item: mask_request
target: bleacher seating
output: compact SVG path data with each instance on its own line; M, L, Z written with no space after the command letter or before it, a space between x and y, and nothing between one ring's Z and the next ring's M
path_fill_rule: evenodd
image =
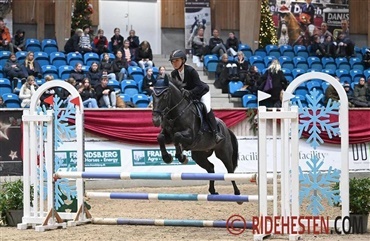
M67 64L73 66L73 67L78 63L84 64L83 63L83 58L81 54L79 53L68 53L67 56Z
M250 57L254 54L253 53L250 46L244 44L240 44L238 50L238 51L242 51L243 52L246 59L250 59L248 58Z
M308 68L308 64L305 57L299 56L297 56L293 58L293 62L295 66L295 68L299 68L305 70L305 72Z
M26 39L25 47L27 52L38 52L42 51L41 45L39 40L30 38L28 39Z
M310 56L309 55L306 47L302 45L295 45L294 47L294 51L296 56L302 57L306 59Z
M307 72L303 69L299 68L294 68L292 72L293 76L294 79L298 77L298 76L303 74Z
M58 69L60 66L67 65L67 62L65 54L61 52L52 52L50 55L50 64L51 64L57 67Z
M271 62L276 59L278 59L274 56L266 56L265 58L264 56L264 61L265 67L266 67L270 66Z
M108 86L109 86L113 87L115 91L120 90L121 90L121 87L119 81L111 79L108 81Z
M282 68L282 70L284 74L285 77L289 83L292 82L292 81L294 78L291 70L287 68Z
M5 78L0 78L0 96L3 96L1 95L11 93L13 92L12 89L11 83L9 79Z
M0 51L0 65L4 66L7 61L8 60L11 53L10 51Z
M72 66L68 65L62 65L64 66L60 66L58 69L59 78L63 80L69 79L68 78L71 72L74 68Z
M286 56L290 58L291 59L293 59L295 56L295 54L292 46L288 45L282 45L281 47L280 45L280 50L281 56Z
M350 72L351 78L353 83L354 82L359 82L359 79L363 77L363 78L365 77L362 70L358 69L351 69Z
M260 71L261 71L265 68L265 64L263 59L264 58L258 55L256 56L254 56L250 57L249 61L251 65L255 65L259 70Z
M241 97L248 93L248 91L239 91L243 86L244 84L240 81L230 81L228 85L229 87L229 93L231 97Z
M217 56L215 55L208 55L204 56L204 62L203 60L204 66L205 68L208 73L215 73L216 71L217 66L219 62L219 60Z
M20 108L20 100L17 94L7 93L8 94L3 94L2 96L4 103L5 104L7 108Z
M121 81L121 93L126 94L132 98L135 95L139 93L138 86L136 82L132 80L125 80Z
M27 55L27 52L25 51L19 51L15 53L18 63L22 64L24 61Z
M54 79L58 79L59 78L58 69L53 65L44 65L43 67L42 65L43 78L45 78L45 76L49 75L53 76Z
M4 78L3 66L1 64L0 67L0 78Z
M90 67L93 62L101 63L100 62L100 58L98 54L94 53L85 53L84 56L84 65L88 66Z
M35 52L34 55L34 59L39 63L41 67L45 65L49 65L50 64L49 59L49 55L45 52Z
M259 56L263 58L266 56L267 56L266 50L264 49L256 49L254 53L254 56Z
M124 102L131 102L132 101L130 96L126 94L122 94L121 92L120 97Z
M143 94L137 94L132 97L132 101L136 107L140 108L144 108L148 107L148 106L150 102L150 100L147 95Z
M128 69L128 75L137 83L144 78L143 68L142 70L140 67L136 66L129 66Z
M242 103L243 107L250 108L257 108L258 104L257 103L257 96L252 94L247 94L242 97Z
M324 69L331 69L335 71L337 68L335 61L332 57L323 57L321 60L322 64Z
M364 70L364 66L361 59L356 57L352 57L349 62L351 67L351 69L358 69L362 71Z
M41 43L42 51L45 52L50 55L53 52L58 52L58 48L56 40L52 39L43 39Z
M287 56L281 56L280 58L279 56L279 61L281 65L282 68L291 69L295 68L294 67L293 61L292 61L291 57Z
M266 52L268 56L274 56L275 58L279 58L281 56L280 49L279 50L278 46L274 45L267 45L265 48Z
M348 58L337 57L335 60L337 67L337 69L346 69L346 70L350 71L351 67L347 59Z
M349 70L343 69L337 69L336 72L336 76L339 77L341 83L346 82L350 83L352 82L352 78L348 71Z
M320 71L324 68L323 67L321 61L318 57L311 56L307 58L308 65L310 69L312 69Z

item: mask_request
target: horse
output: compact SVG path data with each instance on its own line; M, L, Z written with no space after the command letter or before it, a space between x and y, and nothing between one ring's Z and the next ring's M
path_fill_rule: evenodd
M201 116L194 102L183 97L181 90L183 83L166 75L164 82L167 84L158 86L159 80L154 87L153 94L153 100L152 121L155 127L161 127L161 131L157 137L163 161L168 164L172 162L173 156L166 151L166 144L173 143L176 149L175 156L183 165L188 162L187 156L182 154L183 150L190 150L192 159L201 167L209 173L214 173L214 166L208 159L214 152L217 158L221 160L229 173L234 173L238 163L238 143L235 135L225 124L222 120L216 118L220 133L224 135L225 139L216 145L212 132L203 128L204 119ZM214 184L214 180L210 180L208 190L210 194L218 194L215 189ZM232 183L235 195L240 195L240 191L233 180Z

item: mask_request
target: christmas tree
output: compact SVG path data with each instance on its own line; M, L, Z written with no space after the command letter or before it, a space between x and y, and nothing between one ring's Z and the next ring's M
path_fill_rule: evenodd
M259 48L263 48L267 45L272 44L277 44L278 42L276 34L276 31L270 10L269 1L267 0L262 0L261 7L261 18L260 23L259 44Z
M71 29L73 31L78 28L82 28L86 25L91 26L92 24L92 20L91 22L90 16L93 12L92 3L91 5L89 0L76 0L75 2L73 14L72 18Z

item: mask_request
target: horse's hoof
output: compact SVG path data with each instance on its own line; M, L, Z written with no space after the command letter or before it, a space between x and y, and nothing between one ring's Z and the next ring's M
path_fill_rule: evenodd
M242 202L237 202L238 205L242 205L244 203Z
M163 161L168 164L170 164L173 160L173 158L171 154L167 154L169 155L164 155L163 157Z
M188 158L185 154L182 159L182 161L180 161L181 163L185 165L188 164Z
M219 193L217 192L210 192L211 195L219 195Z

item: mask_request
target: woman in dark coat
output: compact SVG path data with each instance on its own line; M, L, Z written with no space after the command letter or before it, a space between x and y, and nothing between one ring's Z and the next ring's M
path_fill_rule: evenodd
M97 62L93 62L90 67L88 73L87 71L86 76L90 82L90 84L93 88L94 87L99 84L100 84L101 76L102 78L102 73L99 69L98 63Z

